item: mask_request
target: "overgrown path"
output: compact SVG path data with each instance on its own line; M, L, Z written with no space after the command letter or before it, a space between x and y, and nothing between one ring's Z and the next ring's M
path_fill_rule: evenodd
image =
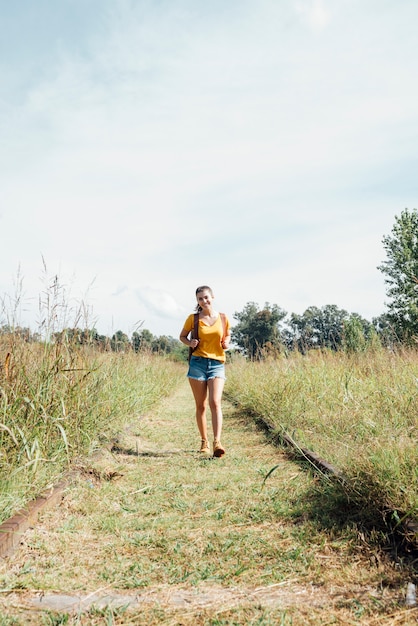
M197 451L199 443L190 388L185 380L174 394L145 416L137 417L115 447L81 466L66 490L61 505L42 514L39 524L24 535L20 548L0 565L0 624L294 624L413 624L417 618L417 611L401 606L404 582L397 569L382 554L365 546L356 531L326 523L327 515L318 515L316 477L285 458L253 424L247 422L225 401L224 406L225 423L223 442L228 452L223 459L200 460ZM276 464L280 465L263 487L263 477Z

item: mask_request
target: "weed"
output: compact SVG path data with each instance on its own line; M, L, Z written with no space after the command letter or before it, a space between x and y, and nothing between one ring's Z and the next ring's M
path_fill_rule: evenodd
M23 623L16 617L4 615L0 613L0 626L22 626Z
M285 433L301 446L313 451L340 470L343 479L336 484L324 475L321 493L325 490L336 498L335 510L343 500L358 508L380 512L381 520L391 528L396 527L404 517L418 518L418 476L416 460L418 456L418 425L416 416L418 411L418 359L416 351L403 351L395 354L383 350L354 355L325 353L314 351L304 357L297 355L262 363L254 363L237 360L230 365L226 393L245 413L266 422L278 433ZM274 464L264 473L263 486L267 485L280 465ZM292 451L293 457L298 456L301 466L307 467L305 458L300 450Z
M224 438L229 450L222 463L201 464L193 446L198 439L190 390L185 380L171 397L161 400L156 409L133 419L134 424L120 438L118 450L104 452L81 466L92 470L94 488L86 487L86 473L71 481L61 507L45 512L38 526L27 533L14 559L0 564L0 586L26 598L41 590L83 595L105 588L107 593L121 593L132 598L141 597L140 606L118 614L100 609L81 615L79 623L91 626L102 623L198 626L213 624L280 624L295 626L354 622L354 611L364 611L360 620L371 620L398 610L394 604L410 570L400 564L392 564L381 551L367 543L354 519L346 520L347 510L333 509L332 481L324 483L332 492L324 495L323 485L314 472L305 471L270 444L250 419L246 421L229 403L224 403ZM272 466L279 465L262 487L263 477ZM117 480L103 480L117 470L120 475ZM30 563L36 563L36 573L31 571ZM0 595L0 606L8 600Z
M44 626L63 626L69 624L70 617L67 613L63 613L49 612L48 610L42 619Z

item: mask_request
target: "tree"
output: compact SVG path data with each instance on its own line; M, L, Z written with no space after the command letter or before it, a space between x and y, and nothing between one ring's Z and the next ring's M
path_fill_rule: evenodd
M393 348L395 344L400 343L394 332L393 328L392 323L387 312L381 314L381 315L372 319L372 324L376 334L381 344L382 345L387 346Z
M170 354L174 352L178 349L179 345L183 346L180 341L170 336L163 335L158 337L154 337L152 344L152 352L160 354Z
M153 334L147 329L143 329L141 332L135 331L132 336L132 345L135 351L135 352L144 351L151 351L154 338Z
M119 329L111 338L111 347L114 352L126 352L130 348L130 344L128 336Z
M376 330L372 323L363 318L358 313L352 313L347 319L343 321L343 332L342 343L344 350L350 353L365 351L370 346L376 346L380 344Z
M281 345L281 333L279 327L280 322L285 318L286 312L276 305L272 305L265 303L264 307L261 311L257 303L249 302L245 306L242 312L235 312L233 316L238 322L232 329L232 339L252 360L257 359L261 359L266 346L277 348Z
M12 336L16 338L18 337L22 340L29 343L30 342L37 341L37 335L32 333L28 327L12 326L8 324L3 324L5 325L0 326L0 336Z
M418 213L416 209L411 210L405 209L400 216L396 216L394 225L391 234L383 237L383 245L388 259L377 268L386 276L385 281L388 286L387 295L391 300L388 304L388 318L393 329L400 340L408 343L415 340L418 336Z
M333 350L337 350L341 347L343 336L343 326L344 322L348 317L348 312L339 308L335 305L327 305L321 308L312 306L305 310L304 315L291 314L289 323L292 330L294 344L303 352L312 348L329 348Z

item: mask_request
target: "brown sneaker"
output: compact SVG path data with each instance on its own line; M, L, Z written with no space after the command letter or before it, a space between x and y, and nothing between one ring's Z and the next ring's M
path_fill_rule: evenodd
M199 452L203 457L209 457L210 455L210 450L208 441L204 439L202 439L201 442L201 446Z
M219 440L215 440L213 446L214 451L213 452L213 456L218 458L223 456L225 454L225 450L221 444Z

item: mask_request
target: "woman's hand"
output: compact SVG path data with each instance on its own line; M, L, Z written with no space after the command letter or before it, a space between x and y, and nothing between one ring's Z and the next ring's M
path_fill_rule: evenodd
M197 339L191 339L189 345L193 349L197 347L199 343L199 340Z
M229 347L230 342L231 338L231 336L229 335L227 335L222 339L221 344L222 348L225 350L227 350Z

